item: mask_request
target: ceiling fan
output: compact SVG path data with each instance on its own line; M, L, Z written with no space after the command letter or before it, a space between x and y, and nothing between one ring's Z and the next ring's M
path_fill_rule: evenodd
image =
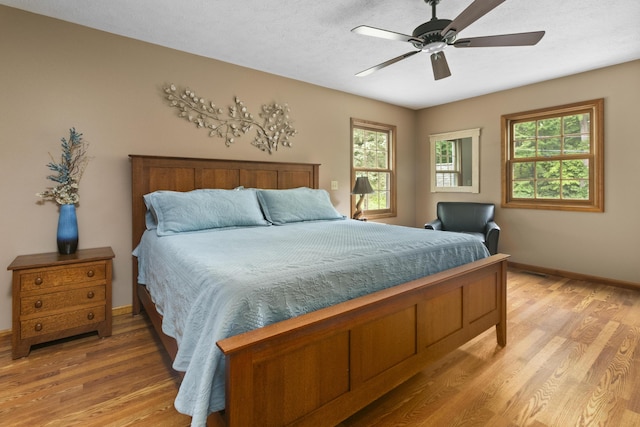
M436 6L441 0L423 0L432 7L432 19L416 28L411 35L404 34L363 25L353 28L352 32L364 35L411 43L416 50L404 54L374 66L356 74L356 76L365 76L421 52L430 53L432 67L435 80L445 78L451 75L444 52L446 46L453 46L457 48L515 46L525 46L537 44L544 35L544 31L497 35L462 39L456 39L457 34L506 0L475 0L453 20L436 18Z

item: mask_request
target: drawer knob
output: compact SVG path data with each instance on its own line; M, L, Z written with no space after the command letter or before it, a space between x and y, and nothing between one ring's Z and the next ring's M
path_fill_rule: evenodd
M36 276L35 282L34 280L35 285L41 285L43 283L43 279L39 276L37 278Z
M87 316L88 321L89 320L93 320L95 316L93 312L89 312Z
M90 277L94 277L95 273L94 270L90 270L87 272L87 276Z
M41 323L36 323L34 329L38 332L42 330L43 326Z
M36 309L37 308L41 308L43 304L41 300L37 300L34 305Z
M87 294L87 298L91 299L94 298L95 294L93 291L89 291Z

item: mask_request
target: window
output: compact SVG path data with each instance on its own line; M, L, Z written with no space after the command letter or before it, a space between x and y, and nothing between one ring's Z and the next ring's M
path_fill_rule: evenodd
M461 147L460 140L441 140L435 142L435 159L436 187L451 187L458 186L461 181L461 170L460 155Z
M604 212L604 167L603 98L574 104L502 116L503 186L503 207L587 211Z
M357 177L364 176L368 178L374 192L365 196L363 208L369 218L391 217L396 215L395 166L395 141L396 127L394 126L355 119L351 119L352 149L352 180L351 187L352 189ZM352 196L352 212L355 208L356 199Z
M478 165L479 153L479 142L480 128L471 129L430 135L431 177L431 192L466 192L479 193L479 169Z

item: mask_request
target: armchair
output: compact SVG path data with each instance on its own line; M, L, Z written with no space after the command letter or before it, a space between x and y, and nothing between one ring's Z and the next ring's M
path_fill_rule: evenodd
M425 224L425 229L461 232L469 234L477 238L483 242L492 256L497 253L500 228L494 221L495 204L485 203L457 202L438 202L437 207L437 219Z

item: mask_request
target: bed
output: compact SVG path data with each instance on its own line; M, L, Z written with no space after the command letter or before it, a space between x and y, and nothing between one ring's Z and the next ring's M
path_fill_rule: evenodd
M434 273L419 269L411 273L413 278L371 293L349 295L342 302L321 304L307 312L291 312L267 318L264 326L254 328L240 327L227 337L211 327L203 328L195 341L215 340L199 347L221 355L222 383L213 381L208 387L223 388L223 403L211 406L215 411L208 417L207 424L225 426L335 425L415 374L434 361L495 325L498 345L506 346L506 255L498 254L450 268ZM180 233L168 239L154 238L155 232L148 232L148 211L144 196L160 190L184 192L200 197L199 189L222 189L248 193L245 189L317 189L319 185L319 164L309 164L178 158L132 155L132 243L135 250L142 243L155 246L160 242L177 242L185 237ZM187 371L178 396L203 385L193 385L188 368L192 357L204 366L212 359L200 349L184 358L191 341L166 325L176 316L162 300L157 310L155 303L161 298L138 281L151 261L133 256L133 310L136 315L144 308L177 369ZM259 240L272 241L274 233L325 235L334 227L342 237L371 227L380 234L393 226L333 218L328 221L310 221L306 224L253 224L247 228L213 233L187 232L204 242L210 238L220 242L228 235L237 242ZM319 254L316 270L334 271L335 275L323 274L329 283L347 278L350 288L357 289L360 275L347 276L339 267L323 263ZM333 262L352 264L360 262L361 255L336 252ZM157 270L159 280L180 270L167 262L180 256L166 255L167 261L157 262L157 266L167 265L167 271ZM247 273L240 262L225 277L240 284ZM201 402L193 417L194 426L205 422ZM284 270L288 263L278 264L281 257L273 256L267 263ZM258 265L252 275L266 278L271 274ZM419 266L445 263L452 256L446 255L437 262L417 262ZM382 270L393 272L393 262L400 262L409 256L400 255ZM186 253L185 259L198 259L198 250L191 255L178 248L176 254ZM212 296L209 304L218 314L226 305L215 306ZM231 265L238 254L230 253L224 263ZM259 193L266 198L286 192L267 192ZM220 399L218 390L217 397L205 396L207 404ZM250 246L242 248L238 242L238 252L249 252ZM396 268L406 274L409 266ZM294 260L290 260L291 268L297 268ZM302 258L299 264L312 264ZM449 232L445 238L456 240ZM307 253L311 248L303 248L301 253ZM180 322L176 329L186 328Z

